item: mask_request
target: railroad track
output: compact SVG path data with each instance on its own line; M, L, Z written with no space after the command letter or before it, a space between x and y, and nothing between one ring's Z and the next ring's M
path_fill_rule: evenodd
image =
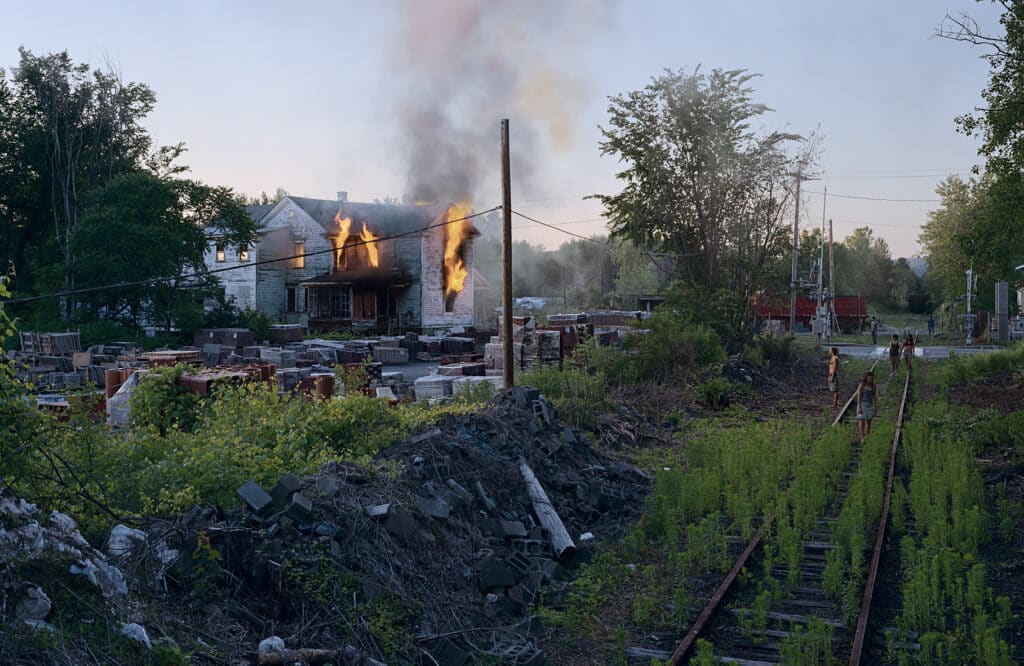
M831 646L834 655L849 654L849 665L858 666L861 662L888 517L895 468L896 452L900 440L906 405L910 376L905 375L888 462L888 470L882 509L877 526L856 624L848 627L840 604L827 596L822 582L828 551L835 548L830 525L837 519L860 455L856 455L845 472L835 495L824 515L819 517L817 526L808 533L799 565L800 584L788 587L789 595L771 600L769 609L761 608L758 613L773 626L787 627L791 630L760 627L757 640L749 640L750 631L738 627L743 618L751 618L756 611L743 608L729 609L728 615L720 612L723 602L738 577L765 537L765 527L760 529L746 546L671 657L670 662L673 666L684 664L692 654L698 638L710 637L715 646L715 657L720 662L751 666L761 666L778 663L781 659L780 643L793 635L792 627L802 625L804 632L812 623L830 626ZM848 415L856 397L854 392L831 424L835 427ZM787 574L786 567L776 567L767 573L784 587ZM774 523L774 513L768 522ZM877 359L870 369L877 367Z

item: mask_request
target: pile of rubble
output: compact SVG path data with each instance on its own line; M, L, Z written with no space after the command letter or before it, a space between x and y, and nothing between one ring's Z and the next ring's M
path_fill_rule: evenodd
M650 482L647 475L628 465L611 461L590 446L591 435L561 425L550 403L534 389L516 386L476 415L454 416L380 452L374 464L364 468L346 463L330 463L305 480L285 474L272 489L249 482L237 490L242 506L230 509L197 509L173 521L155 521L116 558L136 595L184 630L170 635L186 648L196 639L189 627L204 626L204 634L223 637L212 649L219 660L246 659L260 663L396 663L467 664L484 654L503 663L538 663L543 656L530 639L538 623L528 612L543 586L564 584L574 568L589 560L594 544L620 538L636 517ZM216 551L216 595L198 589L210 585L210 556Z

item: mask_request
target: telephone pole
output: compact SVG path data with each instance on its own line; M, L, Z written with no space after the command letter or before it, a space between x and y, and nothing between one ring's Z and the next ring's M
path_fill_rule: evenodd
M502 294L502 334L504 339L503 352L503 377L506 390L514 385L514 354L512 292L512 220L510 170L509 119L502 119L500 123L501 157L501 176L503 219L503 234L502 245L503 267Z
M800 200L800 190L802 181L807 180L814 180L815 178L805 176L801 170L795 173L788 174L796 179L795 213L793 227L792 257L791 278L791 296L790 319L789 326L791 334L795 334L796 316L797 283L798 267L798 244L799 222Z

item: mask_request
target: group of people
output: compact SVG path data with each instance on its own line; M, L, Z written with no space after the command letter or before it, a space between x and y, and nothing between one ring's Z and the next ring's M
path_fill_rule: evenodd
M891 376L895 375L899 372L900 359L903 359L907 372L911 374L912 368L912 360L914 355L915 343L913 336L909 333L901 343L897 334L893 334L889 344L889 357L891 368Z
M877 409L877 391L873 371L868 371L858 385L855 394L858 431L862 440L870 433L872 421ZM908 334L901 343L897 334L893 334L889 344L889 353L892 376L898 373L901 357L909 374L912 369L912 360L914 355L915 343L913 336ZM828 373L829 388L833 398L832 407L838 407L839 395L839 349L831 346Z

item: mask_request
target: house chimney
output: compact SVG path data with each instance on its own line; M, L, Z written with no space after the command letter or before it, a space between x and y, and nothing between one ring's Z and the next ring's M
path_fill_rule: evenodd
M337 203L348 203L348 191L337 191Z

